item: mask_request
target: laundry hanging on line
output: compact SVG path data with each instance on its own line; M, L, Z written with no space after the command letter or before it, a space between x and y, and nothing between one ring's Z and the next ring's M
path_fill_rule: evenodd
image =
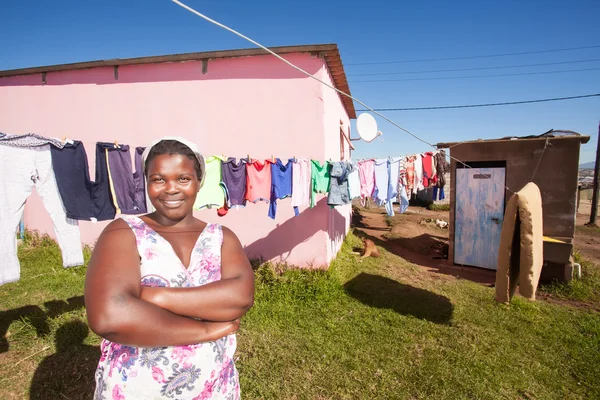
M222 180L227 190L227 195L226 200L228 208L240 207L245 207L246 199L245 199L247 184L247 175L246 166L247 160L241 159L237 163L235 157L228 157L222 164Z
M121 214L138 214L147 212L145 197L145 180L142 157L145 147L136 147L134 155L135 159L135 172L132 171L130 153L130 149L128 145L119 145L112 149L105 149L107 157L109 184L112 195L113 203L116 208L116 213Z
M350 194L349 181L349 175L355 170L355 166L351 163L347 161L333 162L331 166L330 177L329 192L327 202L328 206L337 206L351 203L352 199Z
M262 160L242 158L219 156L205 156L206 176L193 209L216 208L221 216L226 215L228 208L245 208L247 200L253 203L261 201L269 203L268 217L276 219L277 200L291 197L294 214L298 215L302 206L315 207L317 194L326 195L328 206L333 207L349 204L353 199L360 197L363 204L367 198L386 208L387 215L394 216L394 204L400 203L399 212L404 212L407 206L407 198L426 188L433 187L434 200L443 199L444 174L448 172L449 166L443 150L405 157L390 157L386 159L367 159L356 162L344 161L326 161L322 163L318 160L289 158L285 165L277 158ZM89 180L86 151L82 142L72 140L64 142L57 139L49 139L58 188L69 218L94 221L111 220L118 214L142 214L151 209L146 203L145 182L141 157L144 147L136 147L134 155L135 173L131 167L130 145L107 142L96 142L96 181ZM15 140L16 134L1 138L8 145ZM28 140L46 140L41 136L31 134Z
M195 201L193 208L197 210L205 208L220 208L224 206L225 202L225 189L222 177L222 163L226 158L218 156L210 156L208 157L204 157L205 163L205 174L204 181Z

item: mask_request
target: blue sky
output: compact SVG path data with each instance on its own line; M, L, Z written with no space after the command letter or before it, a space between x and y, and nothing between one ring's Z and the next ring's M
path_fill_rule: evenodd
M353 95L375 108L395 108L458 105L539 99L600 93L600 61L579 61L600 59L600 47L576 50L510 56L386 64L382 62L478 56L592 46L600 46L600 0L552 1L366 1L306 0L302 2L266 1L184 0L188 5L268 46L322 43L338 43ZM197 17L168 0L26 1L3 1L0 17L0 70L92 60L252 47L250 43ZM600 96L585 99L510 106L449 110L383 112L386 116L431 143L519 135L539 134L551 129L567 129L595 136L582 149L581 162L594 160L600 114ZM371 143L358 142L353 158L392 156L424 151L427 147L384 121L379 121L384 136ZM530 67L427 73L422 71L457 69L489 68L559 62L570 63ZM472 76L574 70L589 70L544 74L476 78ZM371 73L403 73L396 75L359 76ZM385 82L358 82L377 79L389 80Z

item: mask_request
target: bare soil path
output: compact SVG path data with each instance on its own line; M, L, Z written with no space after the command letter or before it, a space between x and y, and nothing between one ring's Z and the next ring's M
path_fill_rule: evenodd
M495 271L471 267L449 265L446 259L448 244L448 229L438 228L433 221L439 219L448 222L448 212L438 211L432 211L417 207L410 207L408 211L404 214L389 218L382 209L362 209L356 214L354 223L357 234L373 239L376 244L418 266L423 272L461 279L465 279L489 285L495 281Z

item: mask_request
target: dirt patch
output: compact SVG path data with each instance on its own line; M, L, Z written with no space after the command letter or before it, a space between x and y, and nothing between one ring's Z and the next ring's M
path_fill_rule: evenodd
M448 228L442 228L435 224L437 220L448 224L449 212L431 211L426 209L410 208L405 214L397 215L391 219L391 229L389 233L385 235L388 240L392 240L412 251L425 256L430 256L433 258L447 258L448 254L448 240L449 233Z
M576 228L575 239L575 248L576 250L584 260L588 261L597 266L600 266L600 228L592 228L583 226L579 226Z
M591 204L592 204L591 200L581 200L577 211L576 218L576 225L579 226L587 224L589 222L591 213Z
M414 264L423 272L427 273L430 277L419 277L414 279L465 279L489 285L495 281L495 271L487 270L479 268L449 265L447 261L448 237L448 229L443 229L436 226L434 221L438 219L448 222L449 213L445 211L433 211L417 207L409 207L406 213L389 218L384 210L376 208L358 210L353 221L357 234L368 237L374 240L376 244Z
M582 200L577 214L576 225L576 230L574 240L575 247L582 257L584 259L600 267L600 228L597 228L585 226L590 220L591 207L591 201L587 200Z
M543 292L538 290L536 294L536 299L539 301L545 301L553 304L570 307L582 310L600 311L600 303L594 302L587 302L575 300L567 299L562 299L555 296L551 294Z

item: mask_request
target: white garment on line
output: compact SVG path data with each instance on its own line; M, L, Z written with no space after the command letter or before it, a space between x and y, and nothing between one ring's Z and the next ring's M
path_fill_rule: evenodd
M399 197L398 187L400 164L401 157L395 157L388 160L389 176L389 180L387 197L385 206L388 216L394 216L393 203L398 201Z
M300 206L309 205L310 197L311 161L308 159L296 159L292 165L292 199L291 203L294 208L295 214L298 215Z
M348 184L350 200L356 198L360 196L360 185L359 174L357 166L355 164L355 168L348 176Z
M20 280L20 265L17 254L16 229L22 216L26 200L31 193L34 186L42 199L45 207L52 219L58 243L62 253L63 267L70 267L84 264L78 221L67 218L63 204L57 186L53 169L50 149L48 144L40 146L32 147L17 147L0 145L0 173L2 177L0 187L0 285Z
M413 193L416 194L420 191L425 189L423 183L423 168L422 155L418 153L415 158L414 165L414 176Z
M372 198L377 205L381 206L385 204L387 200L388 195L389 179L389 159L376 159L374 164L375 178L375 188L372 195Z

